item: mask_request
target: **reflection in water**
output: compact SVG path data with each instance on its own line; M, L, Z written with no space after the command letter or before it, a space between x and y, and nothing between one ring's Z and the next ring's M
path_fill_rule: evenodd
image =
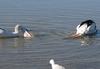
M98 30L97 34L92 36L87 36L83 37L80 39L79 40L81 41L81 45L84 46L90 45L94 43L96 38L100 38L100 30Z
M93 44L95 42L95 38L97 38L97 35L92 35L88 36L87 34L87 36L75 37L75 38L71 36L73 33L69 35L64 38L64 39L68 39L77 40L81 43L81 46L87 46Z
M6 45L6 43L5 39L0 39L0 48L1 48Z
M81 46L87 46L93 44L95 40L95 37L93 36L89 37L91 36L84 36L86 37L82 37L82 38L78 40L81 42Z
M20 47L24 46L24 39L22 38L15 38L9 39L11 38L7 39L0 39L0 45L1 49L3 47L11 46L16 47Z
M22 38L15 38L14 41L14 46L16 47L20 46L24 46L24 39Z

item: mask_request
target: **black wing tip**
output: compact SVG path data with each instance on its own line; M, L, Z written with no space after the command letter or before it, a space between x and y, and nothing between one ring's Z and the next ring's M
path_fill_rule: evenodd
M88 20L86 20L81 23L94 23L94 21L90 19Z
M89 19L90 20L86 20L82 22L81 22L80 26L84 25L82 24L87 24L89 26L93 24L94 23L96 23L94 21Z

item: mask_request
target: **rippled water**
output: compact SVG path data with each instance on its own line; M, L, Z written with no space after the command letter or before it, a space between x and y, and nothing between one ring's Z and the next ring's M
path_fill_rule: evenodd
M96 23L99 30L100 24L100 1L98 0L52 0L0 0L0 27L3 28L4 28L10 31L13 31L13 29L16 24L20 24L32 30L35 34L34 38L30 39L18 38L4 39L0 39L0 69L51 69L49 62L49 61L51 58L55 59L55 62L62 65L68 69L100 69L100 37L95 37L95 36L91 38L86 37L82 39L64 39L66 36L75 31L75 27L82 21L89 19L93 19Z

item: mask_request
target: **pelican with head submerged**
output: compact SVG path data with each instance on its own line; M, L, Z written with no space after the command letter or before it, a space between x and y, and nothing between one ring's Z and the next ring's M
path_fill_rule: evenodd
M73 36L72 34L72 37L77 37L87 35L92 35L97 33L96 24L93 20L88 20L81 22L81 24L79 24L76 28L77 31L76 32Z
M13 38L20 37L31 38L32 36L32 35L28 29L18 24L15 26L14 32L13 32L0 28L0 38Z

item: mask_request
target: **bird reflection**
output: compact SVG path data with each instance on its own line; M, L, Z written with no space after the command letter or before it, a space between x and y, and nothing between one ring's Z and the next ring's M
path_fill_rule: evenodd
M4 48L10 46L10 47L13 46L14 48L19 47L23 47L24 45L24 39L20 38L14 38L12 39L0 39L0 48Z
M80 37L82 38L78 39L80 42L82 47L83 46L87 46L92 45L95 41L95 36L83 36L85 37Z
M95 40L100 38L100 29L99 31L98 29L97 34L90 36L85 36L80 39L79 39L81 43L82 46L85 46L90 45L96 42L97 41Z
M78 38L73 38L69 36L68 36L63 39L68 39L75 40L79 41L81 44L81 46L87 46L92 45L95 41L97 37L98 39L97 34L94 35L91 35L87 36L89 35L84 36L76 37ZM99 35L100 35L100 34L99 33ZM99 37L100 39L100 36Z
M23 47L24 45L24 39L20 38L15 38L14 41L14 47Z

